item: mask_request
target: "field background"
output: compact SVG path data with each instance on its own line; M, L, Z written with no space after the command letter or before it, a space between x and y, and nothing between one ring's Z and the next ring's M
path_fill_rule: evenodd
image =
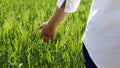
M81 39L84 32L85 26L89 12L90 4L91 4L91 0L82 0L81 3L81 4L76 12L74 13L69 14L61 23L58 27L56 31L55 38L52 42L44 43L40 38L40 31L37 29L39 24L43 23L43 22L47 21L54 11L55 9L56 4L56 0L0 0L0 68L84 68L84 64L82 59L81 50Z

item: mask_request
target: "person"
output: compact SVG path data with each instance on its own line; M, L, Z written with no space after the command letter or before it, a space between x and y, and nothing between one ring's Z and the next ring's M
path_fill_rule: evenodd
M120 68L120 53L119 55L120 49L120 4L120 0L92 0L92 3L90 13L88 18L87 25L85 31L85 32L82 39L83 43L83 57L85 61L86 68ZM58 0L57 2L57 6L55 12L47 22L39 26L39 30L40 28L42 31L41 38L46 42L53 39L55 31L55 30L58 25L64 18L68 13L75 12L80 2L80 0Z

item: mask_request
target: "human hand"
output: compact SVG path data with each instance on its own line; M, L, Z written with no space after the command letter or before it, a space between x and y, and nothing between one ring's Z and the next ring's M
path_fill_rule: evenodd
M42 30L40 37L42 38L44 42L47 42L53 39L54 38L55 28L52 27L52 25L48 25L48 22L46 22L42 24L37 28L41 30Z

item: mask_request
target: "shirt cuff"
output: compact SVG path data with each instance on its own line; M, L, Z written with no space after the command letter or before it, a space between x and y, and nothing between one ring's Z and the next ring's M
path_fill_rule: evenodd
M71 13L75 12L77 9L80 3L80 0L66 0L65 9L64 12ZM57 3L58 8L62 8L61 7L65 1L65 0L58 0Z

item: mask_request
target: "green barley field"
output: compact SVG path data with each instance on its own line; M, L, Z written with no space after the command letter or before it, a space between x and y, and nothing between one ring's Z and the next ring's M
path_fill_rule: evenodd
M81 43L82 43L81 39L84 32L85 26L89 12L90 7L91 3L91 0L82 0L80 5L78 9L75 13L71 13L67 15L67 16L61 23L58 27L53 41L46 43L41 40L40 35L40 30L38 30L38 25L42 24L42 23L47 21L54 11L55 9L57 0L0 0L0 68L85 68L84 65L82 58L81 49Z

